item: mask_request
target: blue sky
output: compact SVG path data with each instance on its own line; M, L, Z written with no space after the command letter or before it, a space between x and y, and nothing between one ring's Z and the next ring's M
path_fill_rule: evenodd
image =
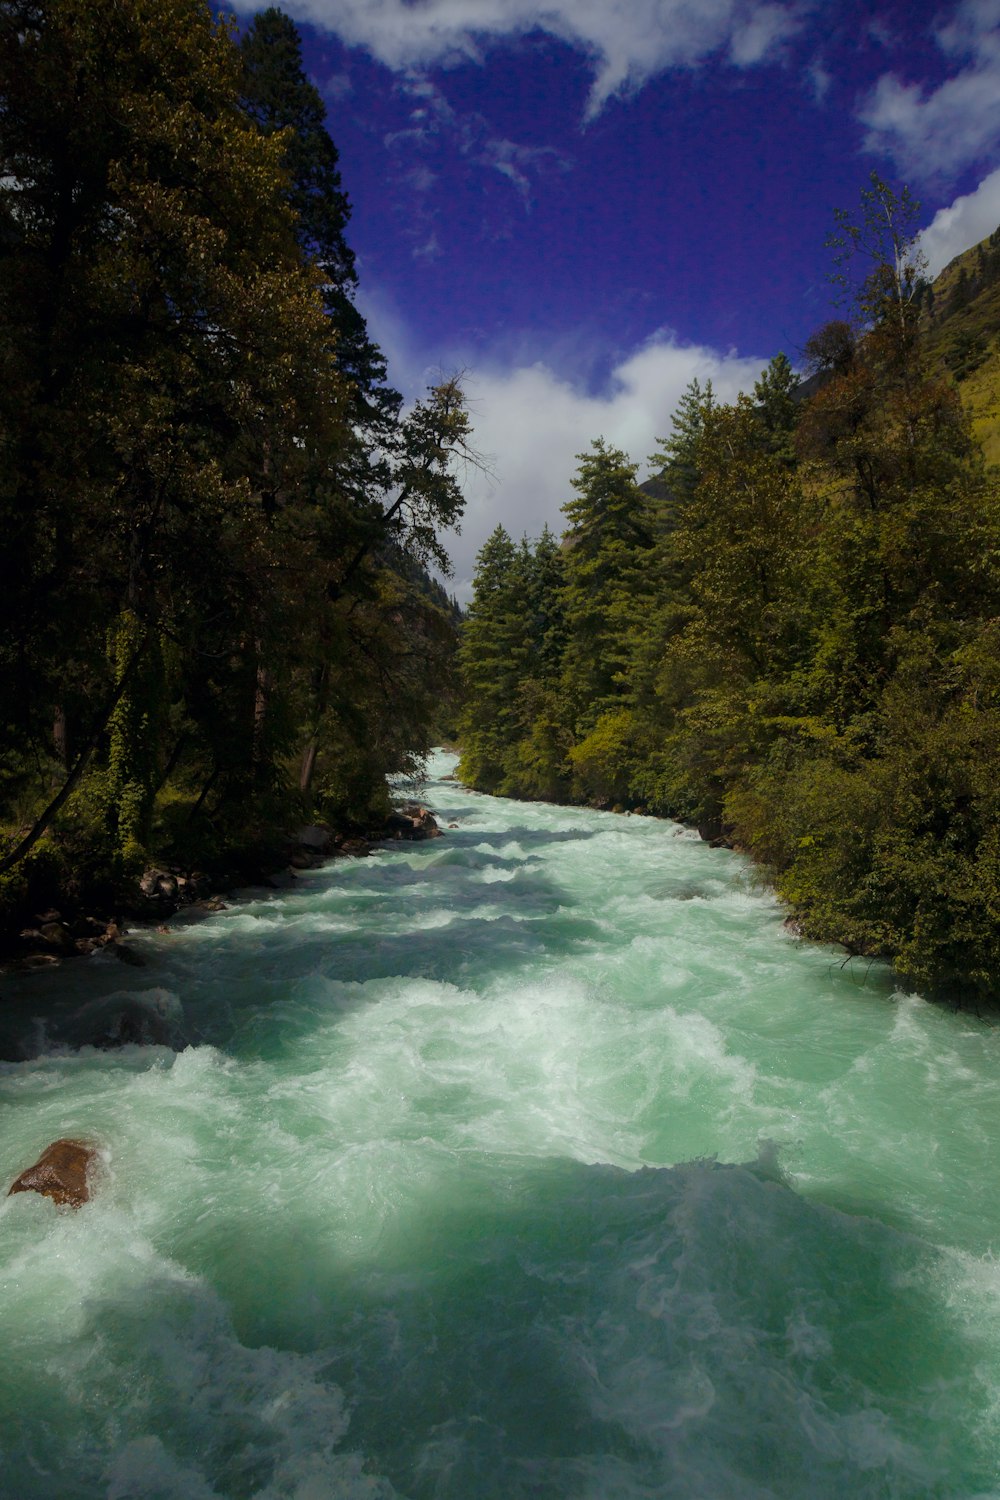
M577 453L601 434L643 462L691 377L711 378L724 397L748 386L770 356L783 348L794 361L810 332L832 314L824 241L836 206L854 207L872 169L897 184L908 183L921 200L932 270L1000 224L1000 1L811 0L285 0L303 35L305 61L325 100L353 210L349 238L358 256L362 305L399 388L413 396L441 372L465 371L480 444L494 477L469 476L467 521L452 545L459 593L467 597L475 551L499 520L516 534L559 523Z

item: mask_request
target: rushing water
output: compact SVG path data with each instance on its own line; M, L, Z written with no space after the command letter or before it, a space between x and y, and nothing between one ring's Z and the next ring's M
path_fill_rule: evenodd
M451 829L444 839L333 864L272 895L137 941L148 967L129 971L109 957L3 985L1 1050L14 1060L0 1066L0 1171L8 1182L54 1137L82 1134L101 1142L105 1172L95 1199L75 1214L28 1193L0 1201L0 1492L5 1500L236 1500L738 1500L1000 1495L1000 1149L1000 1029L894 993L884 974L843 967L837 953L795 943L741 859L662 821L491 800L435 780L424 794ZM176 1044L99 1051L87 1043L121 1006L144 1009Z

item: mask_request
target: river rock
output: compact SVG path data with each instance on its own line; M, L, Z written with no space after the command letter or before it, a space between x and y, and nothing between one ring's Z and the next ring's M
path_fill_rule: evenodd
M443 832L438 825L434 814L427 808L419 804L411 802L392 812L386 820L386 826L394 838L403 838L416 841L443 836Z
M298 845L324 854L329 852L333 845L334 836L331 830L323 826L314 824L301 828L295 836L295 840Z
M94 1147L83 1142L61 1138L47 1147L35 1164L21 1173L9 1190L8 1196L25 1191L33 1191L50 1198L58 1205L78 1208L90 1198L90 1170L97 1154Z
M200 900L195 903L196 909L209 913L219 912L228 909L228 904L221 895L215 894Z
M18 961L18 969L29 972L60 964L60 958L55 954L38 952L29 954Z
M339 853L353 857L364 857L370 854L370 846L367 840L359 837L345 839L339 846Z
M49 947L63 953L75 951L75 943L73 937L68 928L59 921L43 923L38 930L39 935Z

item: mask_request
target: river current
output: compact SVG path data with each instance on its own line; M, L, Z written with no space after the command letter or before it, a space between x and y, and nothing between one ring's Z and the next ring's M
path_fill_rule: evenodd
M447 780L454 758L436 755L423 793L448 835L333 864L204 920L134 935L147 967L127 970L109 955L1 984L0 1190L60 1135L99 1141L103 1175L92 1201L74 1214L30 1193L0 1199L0 1496L13 1500L765 1500L972 1500L1000 1494L1000 1027L896 992L886 974L794 940L744 860L669 822L480 797ZM100 1051L87 1041L120 1008L147 1013L173 1044Z

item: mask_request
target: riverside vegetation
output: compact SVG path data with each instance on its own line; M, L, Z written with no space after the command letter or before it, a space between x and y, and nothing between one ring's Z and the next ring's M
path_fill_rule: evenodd
M437 531L456 522L463 504L453 461L469 454L469 423L459 383L447 379L406 413L352 298L358 277L345 233L349 210L319 94L303 73L297 31L277 9L259 15L242 36L201 1L3 0L0 10L0 519L7 565L0 603L1 776L0 918L8 929L55 902L65 913L130 890L152 854L179 870L258 869L289 826L319 818L360 825L387 812L386 775L414 769L432 738L454 640L455 609L424 565L448 569Z
M640 486L634 461L600 439L580 459L564 535L517 543L499 526L480 552L474 600L460 647L466 686L460 773L473 787L510 796L636 808L683 819L750 852L772 878L804 936L843 943L852 953L888 957L907 980L967 997L997 993L1000 973L1000 489L981 447L995 440L996 299L1000 281L1000 232L928 285L914 238L917 204L873 176L857 218L841 213L832 242L846 314L812 336L805 351L811 377L801 386L784 354L773 359L750 395L726 405L693 382L652 462L655 478ZM957 382L975 379L974 436Z

